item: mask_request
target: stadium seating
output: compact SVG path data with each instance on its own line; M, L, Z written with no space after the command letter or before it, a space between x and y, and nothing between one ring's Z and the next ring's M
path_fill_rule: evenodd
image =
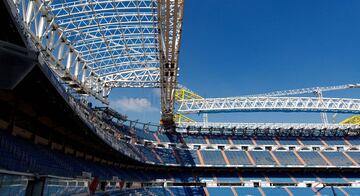
M262 196L262 194L259 189L260 188L253 188L239 187L235 187L234 189L236 192L238 196L244 196L248 195L255 196Z
M257 166L258 165L276 165L276 163L274 159L272 157L268 151L250 151L250 154L253 158Z
M353 145L360 145L360 138L356 137L348 137L350 138L346 138L348 142L349 142Z
M142 146L143 145L138 145L137 147L144 157L145 157L146 161L147 161L155 163L160 164L161 162L155 155L153 151L152 151L150 147Z
M175 134L161 134L157 133L156 135L159 139L161 142L170 143L181 143L181 139L180 139L181 137L179 135Z
M285 188L277 187L273 187L269 188L261 188L261 189L265 195L271 195L269 196L274 195L274 196L278 195L280 196L281 195L289 195L289 194L286 190Z
M277 145L274 139L270 137L271 138L265 138L259 137L255 139L254 140L257 145Z
M204 164L211 165L226 165L225 161L220 151L218 150L202 150L200 151L204 161Z
M345 155L340 152L322 152L322 153L327 159L331 161L331 163L337 166L352 166L354 165Z
M217 173L215 176L217 182L220 183L237 183L241 182L241 179L239 175L237 174L239 173L233 172L220 172L222 173Z
M208 141L212 144L229 144L229 140L228 137L224 136L208 136Z
M197 136L187 135L189 136L185 136L183 137L186 144L206 144L206 142L203 136Z
M136 130L136 134L137 138L145 139L148 140L155 141L155 139L153 135L153 132L151 131L145 131L141 129L136 129L135 132Z
M260 173L243 172L240 172L240 176L243 181L266 181L266 179L264 175Z
M316 193L310 188L303 188L293 187L289 187L288 190L294 195L301 195L316 196Z
M325 183L341 183L339 184L343 183L343 184L348 182L342 177L338 174L325 173L315 174L313 175L316 176L318 181Z
M85 181L75 181L69 180L51 179L47 179L45 182L43 193L45 195L72 195L84 193L88 193L88 187Z
M315 193L320 193L320 195L329 196L333 196L335 191L336 196L337 195L338 196L346 196L346 194L345 194L339 189L335 187L333 190L331 187L326 187L321 189L321 187L317 187L315 188L314 189ZM358 192L357 194L359 194Z
M25 195L25 191L28 183L28 181L27 177L23 176L19 176L11 175L0 174L0 195L8 196L17 195Z
M277 158L282 165L303 165L292 151L274 151L273 153Z
M314 145L325 145L321 142L320 138L316 138L318 137L314 138L300 138L300 140L302 143L303 144L307 146Z
M268 179L271 183L277 183L275 184L284 183L295 183L293 179L288 175L290 174L284 173L273 172L269 172L265 174L264 174Z
M359 164L360 164L360 152L359 151L355 152L354 152L349 151L345 153L347 154L355 161Z
M174 151L172 149L162 148L155 148L154 150L160 157L163 162L167 164L179 164L176 159Z
M242 151L235 150L231 150L229 151L225 151L226 156L227 156L229 161L231 165L252 165L252 164L247 155L246 156L246 152Z
M296 137L281 137L283 138L278 138L279 143L282 145L300 145Z
M196 150L189 150L175 149L175 153L177 157L179 157L181 166L182 165L193 165L191 166L197 165L201 165L200 160L197 154Z
M251 139L251 138L235 137L231 137L232 142L237 145L254 145L254 144Z
M207 189L210 196L226 195L233 195L233 193L230 187L208 187Z
M300 151L298 153L303 160L305 161L306 165L311 166L326 166L328 165L325 161L319 154L318 152L314 152Z
M340 137L340 138L333 137L330 137L326 138L322 138L325 143L329 145L347 145L344 139L345 138Z

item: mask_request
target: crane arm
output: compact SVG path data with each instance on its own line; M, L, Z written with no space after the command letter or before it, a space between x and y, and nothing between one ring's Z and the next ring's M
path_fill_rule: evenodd
M258 94L245 96L248 97L275 97L279 96L298 95L302 94L315 93L329 91L341 90L353 88L360 88L360 84L347 84L343 85L332 86L320 87L316 87L297 89L287 90L270 92L268 93Z

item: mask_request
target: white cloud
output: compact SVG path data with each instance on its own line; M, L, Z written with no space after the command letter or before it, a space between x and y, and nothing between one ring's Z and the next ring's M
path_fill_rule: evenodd
M154 107L148 99L144 98L119 98L121 99L113 100L111 103L112 107L123 111L134 112L146 112L155 111L158 109Z

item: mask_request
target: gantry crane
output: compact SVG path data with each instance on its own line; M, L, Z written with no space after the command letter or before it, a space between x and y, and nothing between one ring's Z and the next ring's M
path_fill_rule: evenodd
M308 94L312 93L316 95L322 103L323 97L323 92L329 91L342 90L354 88L360 88L360 84L356 83L357 84L349 84L333 86L320 87L316 87L297 89L290 90L276 91L262 94L248 95L251 97L271 97L286 96L293 95ZM321 119L323 123L324 124L328 124L328 121L327 114L323 112L321 114Z
M267 93L251 95L243 96L244 97L272 97L287 96L305 94L315 94L318 98L321 103L323 100L323 92L339 90L351 89L354 88L360 88L360 84L356 83L357 84L349 84L333 86L319 87L306 88L289 90L280 91L276 91ZM183 86L178 84L176 94L176 101L179 102L192 99L203 100L204 98L194 92ZM328 121L326 113L321 113L321 117L323 124L327 125ZM208 120L207 115L205 112L203 118L205 124ZM178 124L182 122L178 120L177 120ZM176 114L179 115L183 115L181 114ZM186 121L181 121L184 122Z

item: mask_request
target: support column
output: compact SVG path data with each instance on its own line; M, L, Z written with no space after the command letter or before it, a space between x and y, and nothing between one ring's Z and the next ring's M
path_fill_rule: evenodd
M260 186L259 188L258 186L258 189L262 196L266 196L266 195Z
M202 166L206 164L205 163L201 154L200 150L196 150L197 155L200 161L200 163Z
M206 196L210 196L209 191L208 193L207 187L203 187L204 191Z
M298 143L302 146L304 146L304 145L300 139L298 137L297 139Z
M293 151L293 152L300 162L301 162L305 167L306 163L299 154L295 151Z
M251 140L256 147L257 145L256 140L252 137L251 136Z
M153 135L155 139L157 142L158 143L160 144L161 142L159 138L156 133L153 133Z
M176 159L178 164L181 165L181 161L182 163L181 159L182 160L179 156L175 150L173 150L173 153Z
M160 163L164 163L160 156L158 155L154 149L155 148L151 148L151 150L156 157L160 162Z
M321 143L325 146L329 146L328 145L324 140L320 138Z
M254 160L251 156L249 152L247 151L245 151L246 154L252 164L252 165L256 165L255 161Z
M228 165L231 165L227 157L225 152L223 151L225 150L221 150L221 153L226 164L226 165L230 166Z
M211 144L207 136L204 136L204 139L207 145L211 145Z
M288 196L293 196L293 194L288 188L288 187L283 188L285 189L285 191L290 195Z
M230 145L234 145L234 144L231 137L228 137L228 140Z
M329 161L327 157L326 157L320 152L317 153L322 157L323 161L324 159L325 161L328 165L333 166L333 164Z
M279 161L272 151L269 151L270 154L277 164L279 167L281 165L280 161Z
M349 156L346 152L342 151L342 154L347 158L354 164L352 165L359 166L359 165L353 158Z
M352 145L348 140L344 138L344 141L347 145L352 146Z
M234 195L234 196L238 196L238 195L234 187L232 186L231 188L232 192Z

